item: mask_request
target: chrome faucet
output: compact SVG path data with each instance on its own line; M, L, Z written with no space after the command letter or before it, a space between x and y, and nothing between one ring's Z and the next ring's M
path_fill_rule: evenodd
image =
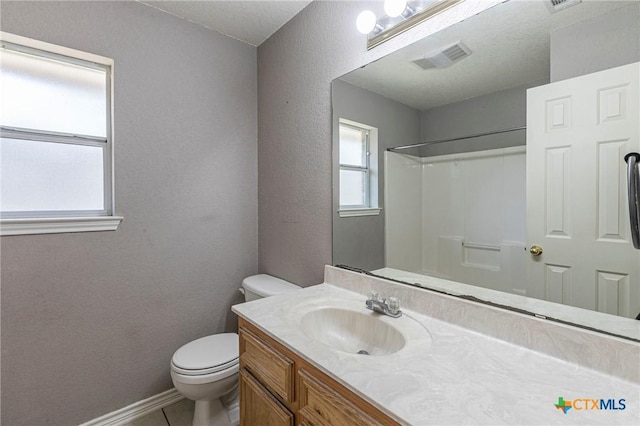
M398 318L402 315L402 311L400 309L400 303L398 298L392 297L385 299L380 300L378 293L374 291L370 291L368 297L366 301L366 307L371 310L394 318Z

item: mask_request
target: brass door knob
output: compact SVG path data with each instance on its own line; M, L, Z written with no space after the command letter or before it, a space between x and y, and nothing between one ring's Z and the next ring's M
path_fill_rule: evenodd
M534 256L538 256L542 254L543 252L543 251L542 247L536 245L532 245L530 249L530 253Z

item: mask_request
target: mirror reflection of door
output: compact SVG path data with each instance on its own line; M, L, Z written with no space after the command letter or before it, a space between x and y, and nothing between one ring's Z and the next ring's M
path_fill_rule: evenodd
M529 288L536 289L536 297L555 302L627 317L635 317L640 311L640 250L634 250L629 225L625 156L628 152L640 150L639 131L639 64L635 63L530 89L527 98L527 244L543 246L543 252L538 256L530 256L528 267Z

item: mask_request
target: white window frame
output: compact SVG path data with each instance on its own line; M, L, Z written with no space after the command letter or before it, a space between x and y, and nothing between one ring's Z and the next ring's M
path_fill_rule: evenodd
M378 144L378 129L372 126L347 119L339 118L339 125L353 128L366 132L366 163L364 167L340 164L338 154L338 162L339 166L338 179L340 179L340 171L345 170L360 171L365 173L365 205L353 206L340 205L338 211L339 217L372 216L379 215L381 210L378 205L378 154L377 150Z
M117 229L124 217L114 215L115 203L114 191L113 108L113 69L114 63L112 59L0 31L1 49L8 45L11 49L35 54L42 57L62 59L66 62L107 70L107 126L105 139L90 136L6 127L0 127L0 136L7 138L36 140L42 142L65 143L77 145L103 147L104 193L104 210L96 211L60 211L50 212L36 211L2 213L0 220L0 236L36 234L98 231L112 231Z

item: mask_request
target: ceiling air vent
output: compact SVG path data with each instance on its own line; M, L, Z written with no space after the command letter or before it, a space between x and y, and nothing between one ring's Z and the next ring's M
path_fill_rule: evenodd
M569 7L579 4L583 0L546 0L545 4L551 13L555 13L559 11L563 10Z
M448 67L470 55L472 53L470 49L460 41L454 43L454 44L436 51L431 52L424 57L413 61L412 62L423 69L440 68L444 68Z

